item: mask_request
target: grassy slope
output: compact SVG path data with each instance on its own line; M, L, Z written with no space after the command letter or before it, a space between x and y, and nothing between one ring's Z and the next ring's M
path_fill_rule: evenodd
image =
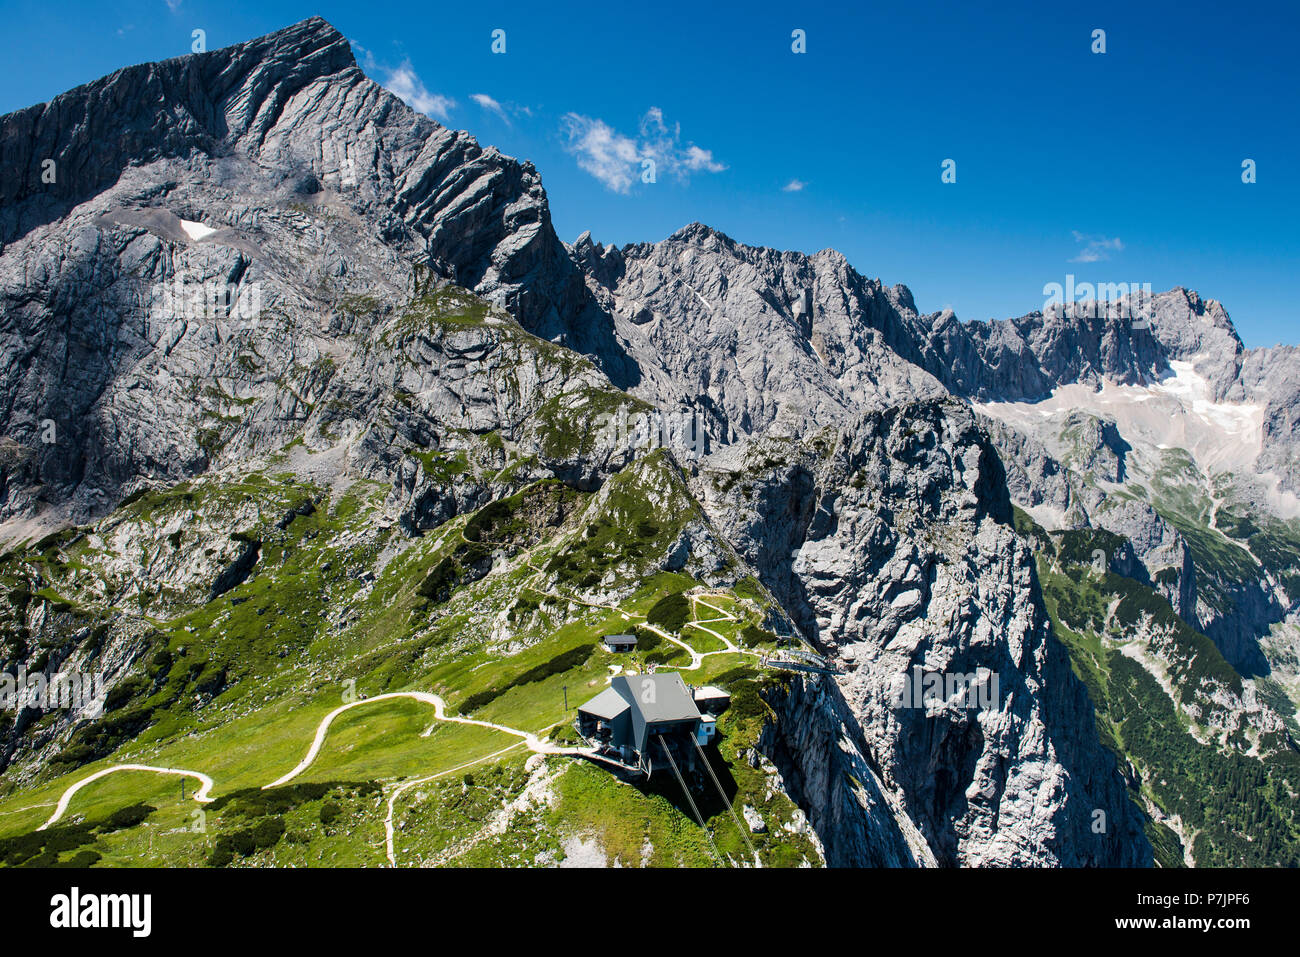
M204 808L203 829L196 831L195 802L180 799L180 779L138 772L113 773L78 792L53 839L70 847L25 858L35 863L67 862L90 851L107 864L192 866L221 860L221 848L236 846L234 862L382 864L384 803L376 787L449 771L507 748L518 739L490 729L440 724L426 737L433 709L411 700L389 700L349 710L334 723L317 762L293 784L341 782L325 794L298 795L278 809L253 813L224 798L273 780L298 764L323 716L343 702L346 688L367 695L412 688L443 694L452 712L489 693L473 717L539 733L567 726L576 705L603 687L611 665L636 663L596 648L600 635L634 626L661 598L697 584L687 576L654 572L655 556L673 540L677 526L649 516L684 513L663 507L665 490L682 491L669 461L647 455L599 497L558 488L517 495L485 514L458 518L405 546L367 585L364 574L398 536L374 528L383 489L361 483L334 501L321 489L256 474L237 488L199 481L131 502L103 525L126 520L161 531L182 515L231 511L255 518L238 535L262 541L260 559L251 578L215 600L196 593L135 597L127 607L95 601L89 584L111 577L109 557L83 544L6 557L0 571L14 588L38 566L49 587L90 621L129 617L148 626L150 643L126 689L102 719L79 728L56 761L19 787L10 779L0 801L0 845L13 864L31 849L29 836L67 786L102 768L129 762L192 769L212 776L218 803ZM555 799L549 808L519 815L503 833L466 849L456 863L516 863L524 850L561 857L564 834L592 834L624 863L637 861L647 834L650 863L708 863L709 848L677 796L625 785L597 767L550 757ZM401 861L436 855L489 811L466 798L460 773L411 791L399 804ZM757 739L757 724L728 717L717 764L723 778L738 781L735 803L764 807L775 822L790 821L794 806L781 794L769 799L759 773L736 758ZM490 805L525 780L525 749L519 748L477 766L472 774L499 784ZM471 577L485 547L508 555L493 575L457 582L445 600L425 583L442 562ZM59 834L143 801L154 810L135 826L91 834L89 842ZM764 858L778 864L818 859L806 837L762 837ZM745 620L707 626L730 635L760 622L760 605L748 596L714 601ZM709 815L723 853L736 853L742 842L720 800ZM714 655L687 679L700 684L753 659ZM316 510L275 530L274 521L306 498L316 500ZM604 608L590 597L595 573L621 598ZM685 637L703 652L723 647L717 639L688 625ZM569 516L558 528L544 524L558 500L568 500ZM694 617L717 618L716 611L696 605Z

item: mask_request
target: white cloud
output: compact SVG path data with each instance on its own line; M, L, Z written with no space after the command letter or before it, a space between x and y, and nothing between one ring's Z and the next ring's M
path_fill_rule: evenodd
M685 152L684 162L687 169L693 171L704 171L715 173L724 171L727 167L723 164L714 160L712 152L691 144Z
M562 119L569 139L567 149L577 157L579 166L616 192L627 192L633 180L633 174L639 172L640 151L635 140L618 133L602 121L570 113Z
M668 125L659 107L651 107L640 120L636 137L620 133L602 120L570 112L562 118L562 128L568 139L566 149L577 158L579 166L615 192L626 193L640 176L647 160L655 164L656 175L671 175L684 182L695 172L719 173L728 167L714 158L713 153L690 142L682 144L680 124Z
M505 110L499 102L489 95L481 93L472 94L470 98L482 108L496 114L504 121L508 124L510 122Z
M182 0L165 0L167 6L172 13L176 13L182 4Z
M639 124L639 128L642 136L648 138L654 135L671 139L668 128L664 120L662 110L652 106L642 118ZM680 124L675 124L671 136L680 136Z
M808 185L804 182L796 178L790 180L782 189L786 192L798 192L803 190Z
M382 85L417 111L446 121L456 104L454 99L438 94L431 93L416 74L409 60L405 60L395 69L385 69L386 77Z
M1118 252L1123 250L1124 246L1119 237L1109 238L1102 236L1091 236L1073 230L1072 234L1076 243L1084 246L1070 262L1091 263L1109 259L1112 252Z

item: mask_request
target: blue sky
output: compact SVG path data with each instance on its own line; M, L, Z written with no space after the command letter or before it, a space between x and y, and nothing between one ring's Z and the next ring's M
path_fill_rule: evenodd
M6 30L0 37L0 113L35 103L125 65L189 52L193 28L205 29L209 49L257 36L313 14L324 16L350 38L367 73L433 117L539 166L557 230L569 242L586 229L606 244L659 240L692 220L704 221L742 242L809 251L834 246L865 275L908 284L924 312L950 307L963 319L1018 316L1041 306L1049 282L1148 282L1157 291L1181 284L1224 302L1248 346L1300 342L1295 276L1300 276L1300 72L1295 51L1300 15L1298 4L1052 2L973 3L653 3L322 3L173 0L4 0ZM1091 53L1093 29L1106 30L1106 53ZM956 160L956 183L940 182L943 160ZM791 52L794 29L805 30L807 53ZM1242 183L1244 159L1256 161L1257 183ZM494 29L505 29L506 53L491 52ZM640 181L645 158L656 161L656 182Z

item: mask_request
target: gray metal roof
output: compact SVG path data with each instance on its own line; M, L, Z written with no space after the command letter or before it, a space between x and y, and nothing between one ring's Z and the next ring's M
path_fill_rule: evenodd
M637 674L614 677L610 689L615 689L632 704L643 720L647 723L696 719L700 718L700 713L679 673L671 672L655 674Z
M609 687L587 702L579 707L579 711L591 714L598 718L606 720L612 720L629 709L630 705L615 688Z

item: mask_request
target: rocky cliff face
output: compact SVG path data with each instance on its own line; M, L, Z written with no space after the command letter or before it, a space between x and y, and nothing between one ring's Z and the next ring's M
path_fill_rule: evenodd
M1143 580L1166 596L1186 621L1210 634L1236 666L1253 675L1289 659L1290 652L1268 658L1259 647L1277 624L1296 614L1296 587L1279 594L1275 583L1296 567L1294 555L1264 572L1262 584L1222 567L1214 545L1198 539L1215 502L1228 493L1287 521L1300 514L1295 482L1300 397L1295 349L1246 350L1221 304L1184 289L1057 307L1012 320L963 323L950 313L921 315L907 289L864 278L832 250L808 255L746 246L697 223L658 243L605 248L584 234L571 249L596 297L612 316L617 336L643 375L632 391L658 405L691 409L702 423L711 449L755 435L796 435L845 422L858 412L948 393L975 403L1003 455L1016 502L1050 528L1101 528L1128 539ZM1204 508L1188 515L1172 485L1204 488ZM1189 451L1189 467L1166 460L1171 447Z
M697 222L659 243L606 248L584 234L571 250L599 301L611 314L621 343L640 368L642 378L632 391L664 408L687 408L701 417L714 447L775 428L795 432L836 423L859 409L893 404L901 396L936 396L944 392L939 382L916 364L895 303L910 300L905 288L888 289L857 274L840 254L828 249L814 256L749 247Z
M944 391L978 402L1041 402L1063 386L1148 385L1169 379L1172 363L1185 362L1205 382L1205 399L1263 407L1258 467L1283 489L1295 492L1293 463L1300 443L1296 432L1300 361L1294 348L1247 350L1221 304L1184 289L1061 305L1008 321L962 322L950 312L920 315L906 286L887 287L858 273L833 249L809 255L746 246L702 224L691 224L660 243L605 247L584 233L571 249L593 291L612 315L619 337L646 379L640 394L699 405L715 427L718 442L760 432L784 416L797 423L826 424L845 411L889 405L897 395L925 397ZM693 351L684 346L689 335L701 335L708 349Z
M283 204L330 202L344 193L355 231L373 236L504 305L528 327L549 337L571 331L566 324L584 312L582 281L550 227L549 211L536 169L478 145L471 136L442 127L410 109L361 73L342 34L317 17L265 37L215 51L129 68L3 119L0 136L3 147L3 243L9 244L58 219L66 219L92 198L111 215L118 205L208 214L214 226L256 231L253 213ZM57 179L48 185L41 178L46 160L54 160ZM119 189L127 174L146 194ZM241 236L255 249L257 234Z
M707 510L799 623L839 668L838 690L881 776L940 864L1133 865L1150 861L1150 850L1112 759L1099 748L1090 703L1050 631L1034 578L1032 556L1009 527L1011 509L999 459L966 406L951 400L906 405L866 415L809 443L756 440L713 457L702 470L696 485ZM893 697L918 667L924 674L997 676L997 700L980 709L953 694L900 707ZM1097 809L1105 813L1106 830L1095 834L1091 826Z
M0 386L9 437L31 453L3 475L6 516L28 515L46 502L77 518L104 512L139 475L173 481L292 437L321 399L342 359L400 304L451 279L503 307L528 330L589 352L620 382L635 373L609 341L611 331L551 226L537 171L417 114L361 74L342 35L317 18L261 39L212 52L127 69L0 121L4 189L0 267L0 339L6 359ZM55 183L40 179L44 160L55 161Z
M869 746L863 738L859 721L844 701L835 680L797 676L769 697L776 719L767 726L758 746L773 760L798 804L811 810L811 821L823 846L827 865L838 867L899 867L938 866L936 857L907 814L897 794L882 783Z

